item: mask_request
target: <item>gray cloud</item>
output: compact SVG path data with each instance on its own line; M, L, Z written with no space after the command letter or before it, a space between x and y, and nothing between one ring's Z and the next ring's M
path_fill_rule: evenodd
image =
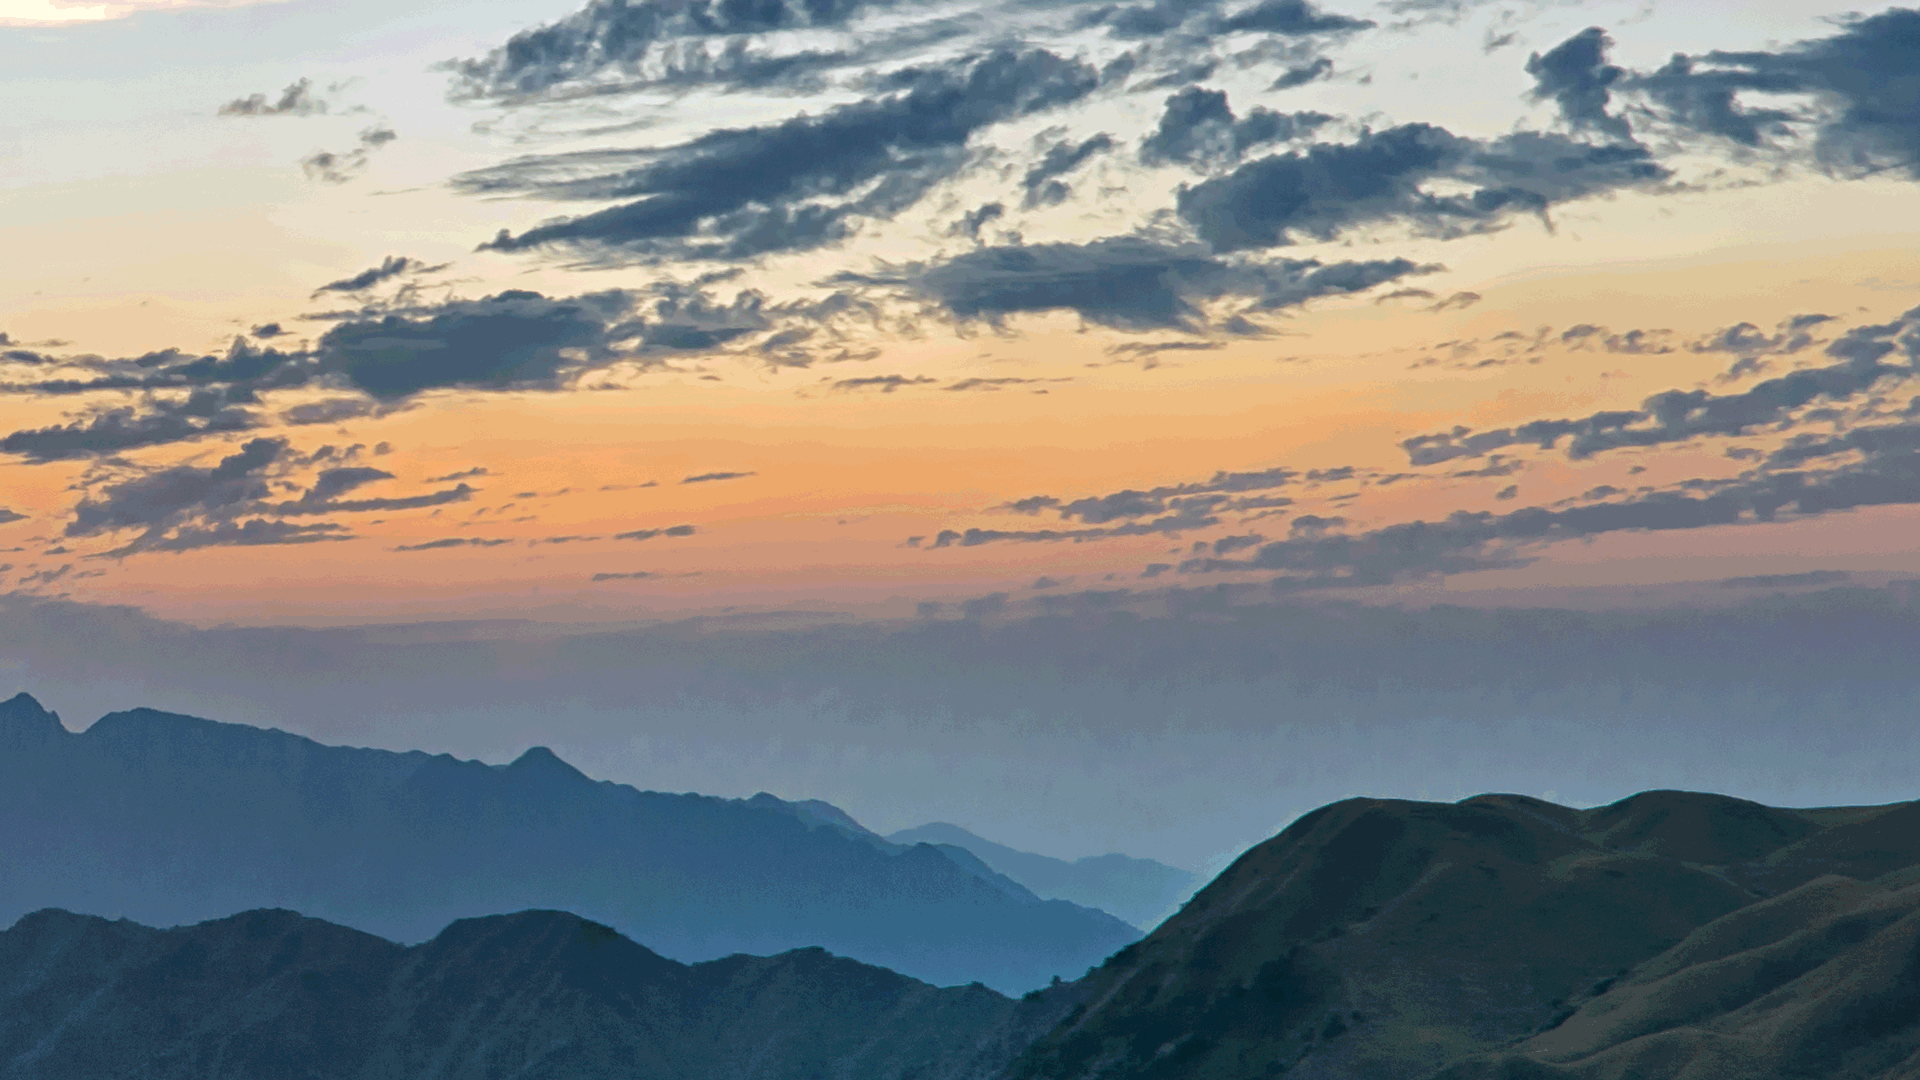
M314 291L315 296L329 292L352 293L365 290L399 276L423 274L445 269L448 264L428 265L419 260L404 256L387 256L380 264L353 275L324 284Z
M906 266L879 273L838 275L833 281L844 284L888 285L937 304L952 318L998 324L1011 315L1070 309L1091 323L1124 330L1176 329L1194 331L1209 328L1199 303L1226 298L1240 299L1254 309L1267 310L1296 306L1317 298L1360 292L1395 279L1439 269L1400 259L1325 264L1316 259L1239 262L1222 259L1195 245L1178 246L1139 237L1113 237L1081 244L1044 244L985 247L931 263Z
M590 580L594 582L601 582L619 580L640 580L658 578L660 574L644 571L634 572L603 572L595 573Z
M1538 545L1626 531L1666 531L1773 522L1784 513L1803 518L1875 506L1920 504L1920 452L1901 448L1869 455L1860 461L1822 471L1754 473L1733 480L1690 482L1613 501L1590 502L1560 509L1529 507L1502 514L1459 511L1440 521L1411 521L1359 533L1314 534L1266 544L1245 560L1191 559L1180 567L1189 572L1232 570L1281 571L1286 587L1309 588L1376 585L1524 564L1536 557L1530 550ZM1591 494L1609 496L1618 492L1604 487Z
M935 384L938 380L928 376L907 376L892 374L893 375L858 377L834 380L827 385L829 390L842 392L868 390L877 390L883 393L891 393L903 387Z
M335 184L345 184L366 170L374 151L397 139L397 135L390 127L378 126L360 131L356 146L350 150L341 152L317 151L300 161L304 174L310 179Z
M303 116L326 113L328 103L312 95L310 79L301 78L284 89L278 98L270 101L265 93L256 93L227 102L218 109L218 114L225 116L267 116L286 115Z
M1625 73L1623 68L1606 63L1605 54L1611 41L1600 27L1590 27L1543 54L1532 54L1525 69L1537 82L1531 96L1537 101L1552 99L1571 128L1595 131L1621 141L1631 140L1630 126L1625 118L1609 113L1610 89Z
M1142 141L1140 159L1148 165L1168 163L1211 165L1234 161L1256 146L1306 137L1335 118L1319 112L1280 113L1257 106L1244 119L1236 116L1223 91L1189 87L1169 97L1155 131Z
M705 473L687 476L680 481L681 485L688 484L720 481L750 477L758 474L751 471L713 471Z
M292 453L285 438L255 438L212 466L184 464L126 471L99 484L76 504L62 535L71 538L88 538L137 530L135 539L105 554L119 558L137 552L194 550L211 546L301 543L352 538L345 526L335 523L294 524L284 519L342 513L405 510L464 501L474 492L467 484L421 495L386 498L341 498L369 484L394 478L379 468L340 463L320 468L298 499L274 501L274 488L288 485L287 477L318 463L351 461L360 447L341 453L325 446L311 456Z
M592 0L581 10L560 20L520 32L482 58L453 61L446 66L454 73L456 98L522 98L549 92L569 84L587 83L607 73L630 74L641 69L659 43L682 39L733 37L779 30L841 27L868 6L864 0L803 0L752 4L715 0Z
M254 546L300 544L352 539L345 526L333 523L297 524L276 520L250 519L242 522L223 522L207 527L187 526L176 529L171 534L121 549L110 554L124 555L136 552L181 552L219 546Z
M6 524L27 519L28 515L23 514L6 507L0 507L0 524Z
M1567 438L1567 455L1577 459L1616 449L1676 443L1705 435L1738 435L1758 426L1788 421L1796 409L1816 401L1847 401L1887 381L1912 377L1920 356L1920 308L1912 309L1890 322L1853 328L1829 343L1825 351L1831 363L1765 380L1735 394L1717 394L1704 390L1669 390L1647 398L1639 410L1609 410L1576 419L1539 420L1509 428L1477 432L1461 426L1448 433L1413 436L1400 443L1412 464L1421 465L1488 453L1523 443L1551 449ZM1898 351L1907 363L1886 363L1884 359Z
M625 320L636 304L635 294L613 290L565 299L550 299L537 292L510 290L480 300L448 302L416 317L397 314L340 323L323 334L316 344L313 355L319 367L339 374L356 388L378 399L395 399L442 387L501 389L553 388L590 365L606 363L616 355L616 338L642 336L651 323Z
M1039 160L1027 170L1022 179L1024 192L1023 205L1029 209L1052 206L1066 200L1071 194L1071 188L1058 178L1072 171L1097 154L1111 149L1116 144L1106 133L1100 133L1079 142L1063 141L1052 144ZM969 235L977 236L978 227L974 226Z
M637 530L616 534L613 538L617 540L628 540L643 541L662 536L671 537L682 537L694 534L698 530L692 525L684 524L672 527Z
M52 397L120 392L140 395L138 403L93 409L67 422L0 436L0 451L38 462L83 458L252 430L268 424L270 415L259 407L264 392L318 386L365 395L305 401L277 411L278 422L297 425L331 423L392 412L419 394L438 389L507 391L559 390L592 370L623 362L651 368L668 356L722 351L759 335L754 355L793 367L847 354L841 321L877 317L873 304L848 294L776 304L754 290L742 290L726 301L701 281L659 282L639 290L611 290L558 299L522 289L425 305L392 305L330 315L334 324L307 350L283 351L236 339L224 355L194 356L171 348L131 358L33 356L32 367L62 366L88 373L84 376L0 383L0 394ZM366 273L335 284L354 285ZM391 258L371 275L393 268Z
M1366 225L1402 224L1428 236L1451 237L1497 229L1516 213L1543 215L1556 204L1625 188L1650 186L1671 175L1641 146L1588 144L1550 133L1521 132L1486 141L1462 137L1430 124L1407 124L1377 132L1366 131L1354 143L1323 143L1245 163L1230 173L1179 189L1177 211L1203 241L1220 251L1266 248L1308 240L1326 241ZM1436 194L1424 186L1440 180L1473 186L1466 194Z
M16 431L0 438L0 453L17 454L33 464L88 457L248 430L258 423L254 413L237 405L231 405L217 388L195 390L184 400L150 398L141 409L129 406L100 410L66 424Z
M1305 0L1262 0L1229 13L1221 13L1219 0L1205 0L1199 3L1182 3L1177 0L1152 0L1135 4L1109 4L1081 13L1074 22L1078 28L1103 27L1115 38L1135 39L1159 37L1184 28L1191 37L1202 38L1238 33L1258 33L1289 36L1347 33L1375 26L1373 22L1321 10Z
M1898 169L1920 180L1920 86L1910 76L1920 68L1920 10L1893 8L1872 16L1843 18L1839 31L1829 37L1800 42L1779 51L1714 51L1698 56L1676 55L1663 68L1622 81L1651 100L1651 114L1665 124L1726 139L1742 147L1761 148L1804 133L1813 160L1839 176L1857 176ZM1798 95L1806 102L1799 109L1744 105L1742 94Z
M390 549L397 552L411 552L437 550L459 547L492 547L506 545L514 542L506 539L467 537L450 537L408 545L400 545Z
M1001 542L1076 542L1139 535L1175 535L1220 524L1219 513L1284 505L1292 500L1256 494L1282 488L1304 475L1286 467L1251 471L1218 471L1206 480L1144 489L1131 489L1068 500L1045 494L1017 500L998 509L1028 515L1050 512L1082 528L941 530L929 547L968 547Z
M602 260L677 258L734 259L813 248L843 240L860 219L886 219L918 201L934 183L954 173L966 161L965 146L974 131L1079 100L1096 88L1100 77L1089 65L1042 50L1002 50L981 56L905 69L882 78L875 98L762 127L716 130L673 147L626 152L527 158L460 176L455 186L475 194L523 193L550 199L631 200L588 215L551 221L515 236L505 229L482 249L504 251L559 246ZM587 162L626 167L580 176Z

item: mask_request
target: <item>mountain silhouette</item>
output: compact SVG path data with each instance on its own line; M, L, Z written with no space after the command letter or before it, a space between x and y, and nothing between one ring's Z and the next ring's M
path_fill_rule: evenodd
M943 986L977 981L1013 994L1081 973L1139 934L1114 916L1064 901L1039 899L970 859L930 845L888 846L751 801L649 792L589 779L542 746L501 767L439 755L327 746L288 733L140 709L110 714L76 735L24 693L0 704L0 892L0 921L48 906L165 926L195 923L254 908L286 908L401 942L420 942L459 918L532 908L569 910L618 929L666 957L688 961L818 946Z
M984 839L956 825L937 822L891 833L884 838L895 844L927 843L964 848L990 867L1040 897L1065 900L1106 911L1135 926L1148 929L1170 916L1201 882L1199 875L1155 861L1116 854L1083 857L1071 862L1013 848Z
M1086 1004L1027 1049L1010 1069L1011 1080L1287 1077L1291 1080L1421 1080L1705 1080L1722 1077L1893 1080L1920 1074L1920 803L1858 808L1778 809L1720 795L1655 790L1585 812L1518 795L1482 795L1454 804L1353 798L1311 812L1241 857L1149 936L1121 951L1081 982Z
M0 1075L12 1080L96 1080L103 1077L370 1080L679 1080L688 1076L775 1080L986 1080L1036 1033L1070 1007L1072 990L1057 988L1016 1002L978 985L942 988L811 948L765 957L739 955L688 966L663 958L604 926L563 912L540 911L462 920L413 948L284 910L258 910L173 930L43 909L0 934Z

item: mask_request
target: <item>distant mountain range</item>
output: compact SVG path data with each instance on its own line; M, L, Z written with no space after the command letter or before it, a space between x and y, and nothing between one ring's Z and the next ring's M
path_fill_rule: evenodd
M1202 882L1199 875L1155 861L1114 854L1084 857L1071 862L1015 849L983 839L954 824L933 823L888 834L885 840L902 845L921 843L960 847L972 853L993 870L1007 876L1038 896L1069 901L1102 910L1144 929L1154 927L1175 911Z
M1165 921L1082 976L1011 1000L981 986L940 989L813 949L682 965L626 941L602 922L542 911L459 921L412 949L287 912L257 911L170 931L40 910L0 936L0 1079L139 1075L176 1080L276 1077L609 1079L658 1076L910 1080L1920 1080L1920 804L1783 810L1721 795L1654 790L1588 811L1516 795L1484 795L1449 804L1361 798L1323 806L1244 854ZM435 910L541 907L561 892L621 912L683 948L726 940L835 935L930 966L1014 969L1021 944L1118 921L1066 902L1037 900L992 845L905 845L874 835L828 804L654 795L590 781L541 751L503 768L431 757L322 747L292 736L157 714L117 714L74 736L26 699L0 709L0 901L64 890L80 910L248 908L243 897L297 895L415 927Z
M0 706L0 924L48 906L168 927L265 907L288 908L400 942L422 942L456 919L533 908L566 910L614 927L664 956L686 961L816 946L944 986L977 981L1012 994L1080 975L1140 933L1109 914L1061 900L1043 900L960 849L887 844L824 804L653 793L590 779L539 746L504 767L434 755L326 746L292 734L145 710L112 713L76 735L24 693Z
M1075 999L1064 987L1015 1002L981 986L941 988L810 948L768 957L736 956L688 966L661 957L600 924L545 910L462 921L413 948L287 911L261 910L169 931L49 909L29 915L0 935L0 1075L10 1080L195 1080L216 1077L238 1080L685 1080L988 1080L1036 1033L1058 1020Z

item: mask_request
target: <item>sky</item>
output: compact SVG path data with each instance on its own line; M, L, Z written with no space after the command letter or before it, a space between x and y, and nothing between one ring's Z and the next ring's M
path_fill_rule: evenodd
M1199 869L1342 793L1460 796L1497 788L1600 802L1663 784L1810 802L1904 799L1900 643L1911 640L1920 465L1920 11L1807 3L1205 0L480 0L467 4L0 0L0 553L1 667L81 728L106 709L152 704L360 742L500 759L547 741L597 776L674 790L828 798L883 831L942 817L1000 841L1069 856L1121 848ZM1699 672L1673 662L1706 640L1730 644ZM1609 668L1568 642L1613 642Z

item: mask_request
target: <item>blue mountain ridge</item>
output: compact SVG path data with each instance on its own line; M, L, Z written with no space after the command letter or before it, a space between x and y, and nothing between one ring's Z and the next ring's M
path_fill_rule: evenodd
M941 986L977 982L1013 994L1079 975L1140 935L1132 926L1104 912L1059 900L1043 900L967 855L929 845L890 845L819 825L771 797L743 800L644 791L587 777L541 746L500 767L433 754L329 746L286 732L141 709L108 714L82 733L70 733L29 695L0 702L0 865L0 923L51 907L163 926L195 923L257 908L285 908L403 943L424 941L457 919L525 909L562 909L612 927L667 958L690 963L736 953L765 955L813 945Z

